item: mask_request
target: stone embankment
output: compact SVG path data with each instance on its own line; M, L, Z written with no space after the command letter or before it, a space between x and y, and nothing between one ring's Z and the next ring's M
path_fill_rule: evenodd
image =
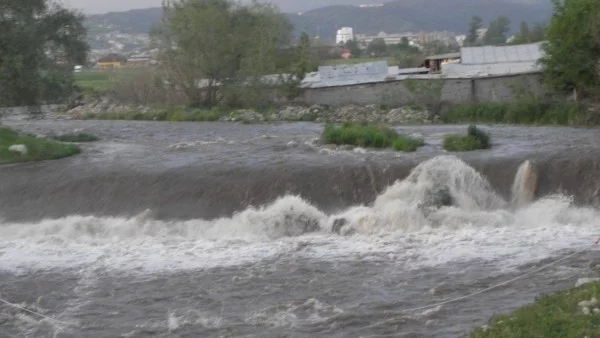
M337 108L316 105L311 107L293 106L282 107L274 111L262 112L250 109L234 110L230 112L220 113L219 121L254 123L260 123L284 121L307 121L340 123L345 122L363 122L393 124L430 124L438 122L438 117L425 109L412 107L384 108L376 105L360 106L353 105ZM96 116L106 113L110 114L121 113L137 113L153 115L159 113L161 110L147 106L134 106L119 104L105 99L90 102L76 107L65 112L63 116L74 119L82 119L92 115Z

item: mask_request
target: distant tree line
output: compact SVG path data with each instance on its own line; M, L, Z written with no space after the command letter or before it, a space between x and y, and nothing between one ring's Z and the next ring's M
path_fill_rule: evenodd
M499 45L508 44L520 44L538 42L545 40L547 27L544 23L535 23L531 29L529 25L526 21L521 22L520 28L519 32L515 34L513 39L509 42L510 20L504 16L500 16L496 19L490 22L484 34L479 34L484 30L483 19L478 16L473 16L469 25L468 32L464 44L466 46Z

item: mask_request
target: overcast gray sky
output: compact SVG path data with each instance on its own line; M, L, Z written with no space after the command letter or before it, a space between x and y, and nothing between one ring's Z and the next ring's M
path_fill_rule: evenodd
M82 10L87 14L92 14L103 13L113 11L121 11L138 8L142 8L157 7L161 5L162 0L63 0L61 1L70 7ZM355 5L365 3L381 3L391 1L389 0L272 0L271 2L281 7L283 11L290 12L303 11L314 8L335 4L342 4ZM241 0L248 3L251 0Z

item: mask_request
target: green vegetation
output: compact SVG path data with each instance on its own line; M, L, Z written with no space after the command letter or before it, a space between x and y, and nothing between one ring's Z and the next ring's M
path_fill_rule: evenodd
M336 126L329 124L326 126L322 134L323 143L339 145L352 145L361 147L376 148L385 148L392 147L397 150L409 152L416 151L418 147L424 145L423 140L416 140L402 135L398 135L394 130L389 127L364 123L360 124L356 123L345 123L341 126Z
M85 133L79 133L77 134L67 134L51 137L55 140L63 142L92 142L97 141L100 139L94 135L89 134Z
M544 81L549 87L561 91L570 91L575 90L581 94L589 93L600 94L600 72L598 72L598 56L600 52L600 7L597 0L554 0L554 12L547 33L548 43L544 45L545 55L540 61L544 68Z
M419 147L424 146L424 142L422 139L418 139L407 137L403 135L399 135L393 142L393 148L398 151L408 152L412 152L416 151Z
M166 81L174 88L181 89L176 94L183 95L190 106L213 106L219 104L234 106L258 106L265 103L264 89L270 85L263 79L263 75L289 73L298 62L281 51L290 45L293 28L287 17L272 5L253 2L245 7L229 0L190 0L178 2L163 2L164 16L161 25L152 31L153 44L158 47L165 61L162 65ZM208 79L202 89L198 85L198 79Z
M541 297L533 304L522 308L510 314L496 317L491 320L488 327L475 330L469 338L511 338L534 337L555 338L576 337L580 338L587 337L598 337L598 330L600 326L600 314L583 314L577 303L584 301L588 301L595 297L600 299L600 283L596 282L582 285L576 288Z
M7 163L33 161L53 159L57 159L71 156L80 153L80 148L75 145L62 143L46 139L20 134L15 131L8 128L0 128L0 163ZM19 145L21 144L27 146L27 153L23 154L13 151L9 151L9 147L13 145Z
M524 100L513 103L490 103L466 104L447 106L442 109L441 116L442 121L446 123L498 123L517 124L540 125L571 125L587 123L582 105L571 102L545 102L537 100Z
M83 15L62 7L60 3L49 0L2 0L0 7L0 90L0 106L20 106L35 107L44 102L58 103L66 101L74 92L73 79L73 66L85 63L88 47L85 41L86 30L83 24Z
M475 126L472 125L468 127L467 135L447 135L444 139L443 148L448 151L460 152L477 150L482 149L489 149L491 146L490 140L490 136L486 133Z
M74 77L75 85L81 89L86 95L103 94L110 90L113 86L113 81L118 72L120 72L123 70L105 71L88 70L80 73L75 73Z

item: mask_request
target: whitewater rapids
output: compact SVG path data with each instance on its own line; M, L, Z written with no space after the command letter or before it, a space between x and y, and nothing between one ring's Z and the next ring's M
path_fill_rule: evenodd
M465 326L447 324L456 318L440 309L408 315L393 312L409 305L425 305L443 298L467 292L519 273L524 267L591 244L599 234L600 214L595 209L574 206L571 196L550 195L534 201L536 178L531 162L525 162L516 175L511 199L507 201L494 191L484 176L455 156L440 156L419 164L407 178L391 185L370 204L356 206L327 214L299 196L284 196L266 205L246 209L229 217L210 220L167 221L154 219L151 209L132 218L73 216L27 223L1 222L0 227L0 270L6 278L2 290L27 279L47 277L50 284L62 283L60 277L48 277L57 273L68 280L69 290L49 287L47 298L53 292L64 292L62 304L46 310L44 300L32 300L24 305L73 324L69 327L57 327L48 322L6 307L0 310L4 333L35 337L73 337L204 336L239 335L274 336L292 332L317 336L353 336L403 332L411 336L453 336L466 330ZM524 297L500 292L483 301L474 300L470 307L489 315L489 301L496 300L499 310L514 307ZM452 199L452 205L423 206L432 190L440 186L446 187ZM567 279L582 266L566 267L546 273L543 279ZM148 297L156 297L157 306L140 303L119 290L126 289L135 294L137 288ZM399 317L389 325L360 331L364 327L390 316ZM166 284L171 289L167 297L159 293ZM342 230L335 231L335 222L344 219ZM185 301L179 293L183 292L196 302ZM214 298L207 304L201 302L207 295ZM133 314L143 310L145 320ZM514 302L504 303L498 299L507 297ZM94 306L102 306L100 310L89 313Z

